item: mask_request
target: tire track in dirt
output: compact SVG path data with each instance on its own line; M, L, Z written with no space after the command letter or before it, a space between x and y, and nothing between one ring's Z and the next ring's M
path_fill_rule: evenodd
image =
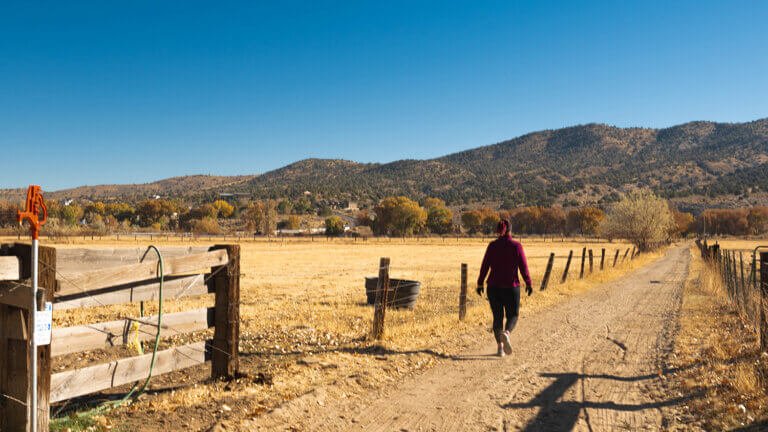
M396 388L385 392L371 391L360 398L337 399L319 408L312 397L290 403L243 425L246 429L327 431L346 430L389 431L561 431L662 430L662 409L676 400L653 400L646 390L658 388L660 356L668 349L688 267L689 254L687 245L669 249L665 257L612 282L601 285L540 313L522 316L512 338L514 353L501 360L494 356L495 348L490 334L478 332L478 344L421 374L405 380Z

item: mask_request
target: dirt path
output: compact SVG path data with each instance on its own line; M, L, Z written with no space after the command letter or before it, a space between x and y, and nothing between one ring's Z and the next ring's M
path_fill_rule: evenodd
M679 403L673 398L656 399L651 396L660 386L660 357L669 347L689 261L688 247L680 246L669 250L665 257L618 280L592 289L539 314L523 315L512 337L514 353L503 360L493 356L495 349L489 334L479 332L476 345L421 374L405 380L397 387L385 393L370 392L362 397L320 393L295 401L244 425L247 429L328 431L345 430L390 431L517 431L571 431L658 430L663 428L662 407Z

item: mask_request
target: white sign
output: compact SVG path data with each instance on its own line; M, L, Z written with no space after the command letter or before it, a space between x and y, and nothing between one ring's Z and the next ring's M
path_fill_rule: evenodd
M49 345L51 341L52 323L52 306L51 302L46 302L44 311L36 311L35 320L35 324L34 341L37 346Z

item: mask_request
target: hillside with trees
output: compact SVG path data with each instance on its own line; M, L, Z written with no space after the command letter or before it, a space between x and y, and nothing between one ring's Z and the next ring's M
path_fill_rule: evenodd
M752 122L736 124L694 122L664 129L620 128L599 124L592 124L532 133L515 139L430 160L404 160L386 164L359 164L347 161L309 159L248 180L236 188L264 198L295 196L307 191L338 199L369 200L375 202L387 196L405 195L412 198L437 197L452 205L509 199L518 204L548 206L554 204L569 206L610 203L617 200L619 193L638 187L647 187L661 196L694 206L703 198L732 197L742 199L751 195L764 200L768 187L768 118Z
M648 188L660 196L671 200L681 209L697 213L706 208L768 204L768 118L746 123L693 122L663 129L621 128L600 124L590 124L536 132L506 141L428 160L401 160L386 164L364 163L331 159L307 159L258 176L195 176L179 177L141 185L117 185L85 186L46 194L50 199L83 198L95 201L119 200L136 203L156 194L166 199L179 198L197 204L217 200L220 193L246 193L251 199L296 200L310 193L314 198L337 202L351 200L373 206L386 197L406 196L417 201L434 196L453 208L469 204L508 201L514 206L602 207L618 200L620 195L636 188ZM11 201L23 199L23 189L0 191L0 200Z

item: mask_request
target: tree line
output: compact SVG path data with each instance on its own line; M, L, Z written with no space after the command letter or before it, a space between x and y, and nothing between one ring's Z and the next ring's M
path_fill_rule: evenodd
M526 235L597 235L616 238L628 235L621 227L629 224L617 218L612 225L607 218L608 213L631 212L627 207L633 200L652 204L669 216L668 236L683 236L693 233L703 233L723 235L759 235L768 231L768 207L752 207L744 209L708 209L698 215L672 210L666 201L646 190L618 198L604 208L589 206L565 210L557 206L546 207L542 206L514 207L513 200L505 199L498 209L487 206L474 209L464 209L456 219L452 210L440 198L428 198L416 201L404 196L385 197L371 208L360 211L356 218L356 225L366 228L354 230L363 235L407 236L429 234L493 234L500 218L509 220L512 233ZM148 199L133 205L122 202L63 203L48 201L49 222L45 229L52 232L73 227L80 227L103 233L144 229L215 233L226 231L222 225L268 235L278 229L295 230L310 230L308 215L318 215L323 220L326 234L339 236L348 228L342 218L334 215L328 204L303 197L299 199L226 202L221 200L190 206L178 199ZM20 204L0 202L0 227L16 226L15 216Z

